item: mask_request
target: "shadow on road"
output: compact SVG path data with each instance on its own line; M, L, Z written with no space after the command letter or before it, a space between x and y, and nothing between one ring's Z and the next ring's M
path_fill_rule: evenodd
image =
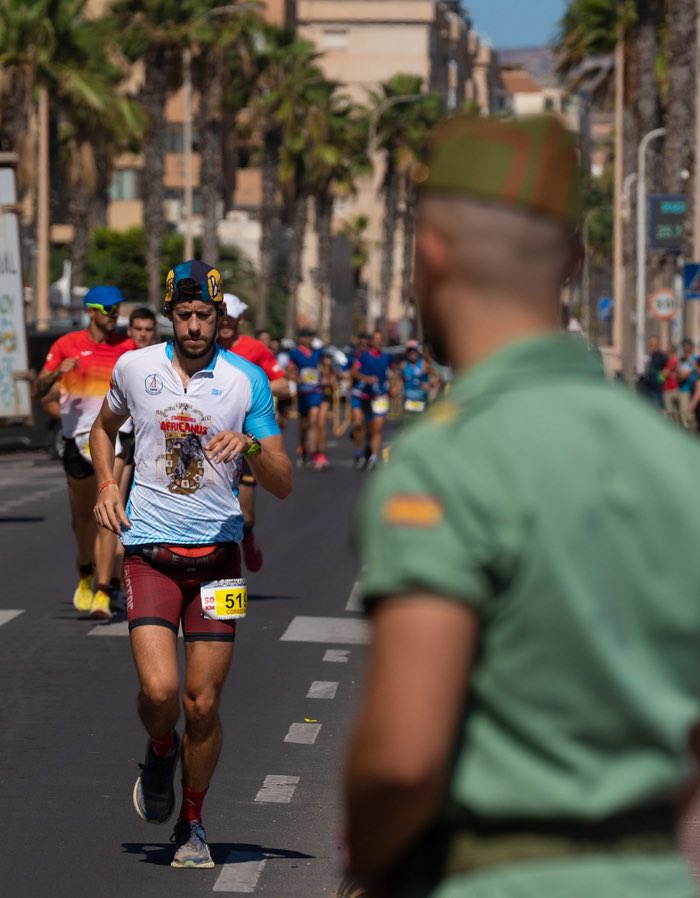
M217 866L225 864L233 851L236 855L234 863L240 863L278 858L293 859L313 859L314 855L301 852L241 843L232 843L214 842L209 844L212 858ZM139 862L162 866L169 866L173 856L174 846L171 842L163 843L139 842L135 843L122 843L123 852L136 855L143 854Z
M5 523L9 523L13 524L18 523L37 523L42 522L45 520L43 516L0 516L0 524Z

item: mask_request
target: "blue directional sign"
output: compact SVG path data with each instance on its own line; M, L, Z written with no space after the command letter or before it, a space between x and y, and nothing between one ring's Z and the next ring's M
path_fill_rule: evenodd
M599 322L609 322L613 320L614 310L614 301L612 297L599 297L598 303L597 316Z
M700 263L686 263L683 267L683 282L684 296L685 300L700 300Z

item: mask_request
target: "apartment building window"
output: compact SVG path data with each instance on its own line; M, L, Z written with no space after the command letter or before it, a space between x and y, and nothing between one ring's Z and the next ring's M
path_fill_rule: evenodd
M109 190L109 196L112 201L123 200L127 201L140 199L140 171L133 168L117 169L113 174Z
M324 28L322 32L321 41L321 49L326 50L344 50L349 48L349 32L347 28Z

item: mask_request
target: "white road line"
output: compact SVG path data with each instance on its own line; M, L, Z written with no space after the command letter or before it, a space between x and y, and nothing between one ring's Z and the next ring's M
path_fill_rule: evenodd
M266 859L260 857L260 853L232 851L228 856L213 889L213 892L251 893L255 891L260 876L266 863Z
M334 699L338 688L338 682L322 681L313 681L307 694L307 698L314 699Z
M325 662L336 663L347 663L349 658L349 650L340 650L330 649L325 652L322 660Z
M128 628L128 621L121 621L111 624L100 624L89 630L87 635L92 636L107 636L128 637L129 633Z
M255 802L270 803L289 803L293 797L296 787L301 777L295 776L267 775L261 788L258 792L255 798Z
M284 741L289 743L306 744L314 744L321 729L321 724L313 723L293 723L290 727Z
M292 621L285 632L281 637L282 641L310 642L315 643L367 644L371 641L371 632L369 624L362 619L350 618L315 617L297 616Z
M348 601L345 608L345 612L358 613L363 613L363 607L361 601L361 593L359 581L356 581L353 585Z
M7 623L16 617L23 613L23 610L0 610L0 626Z

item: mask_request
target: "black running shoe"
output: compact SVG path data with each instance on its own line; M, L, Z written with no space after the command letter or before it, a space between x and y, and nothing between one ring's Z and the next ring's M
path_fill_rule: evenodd
M180 753L180 740L176 731L174 737L174 748L172 754L165 758L158 757L153 751L150 739L147 744L145 763L139 765L142 772L136 781L133 793L133 804L139 816L147 822L157 824L166 822L172 814L175 802L174 775Z

